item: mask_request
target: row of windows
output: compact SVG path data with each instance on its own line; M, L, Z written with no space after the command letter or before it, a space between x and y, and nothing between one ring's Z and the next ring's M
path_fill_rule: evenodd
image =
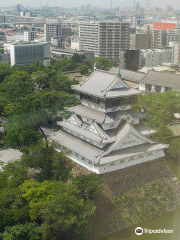
M135 161L136 160L145 158L151 156L153 156L153 154L154 153L150 152L145 155L143 155L143 154L136 157L131 157L127 160L123 160L125 159L119 161L117 164L119 165L120 164L127 162ZM115 166L116 164L116 162L112 162L112 164L111 162L109 166Z

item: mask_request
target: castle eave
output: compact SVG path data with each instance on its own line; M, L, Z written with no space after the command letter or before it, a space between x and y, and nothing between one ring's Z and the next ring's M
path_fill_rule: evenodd
M87 159L91 162L97 165L99 161L99 157L102 153L102 150L94 146L67 133L63 131L59 131L58 133L54 134L51 135L50 138L52 140L66 148L74 152Z
M122 149L112 152L108 155L100 159L99 165L104 165L104 164L119 160L125 159L146 153L152 152L154 151L161 150L165 149L169 147L169 145L161 144L151 144L147 143L145 144L144 144L128 148Z

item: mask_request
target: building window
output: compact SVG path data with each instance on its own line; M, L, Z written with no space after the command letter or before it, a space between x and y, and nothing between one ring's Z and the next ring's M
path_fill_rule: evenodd
M109 166L114 166L116 164L113 162L109 164L111 165Z

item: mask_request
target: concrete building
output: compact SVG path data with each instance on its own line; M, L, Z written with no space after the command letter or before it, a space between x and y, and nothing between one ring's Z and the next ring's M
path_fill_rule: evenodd
M176 64L179 64L180 62L180 42L172 42L171 44L170 42L170 47L172 47L172 62Z
M7 54L1 53L0 54L0 62L4 63L8 65L9 63L9 56Z
M25 31L24 34L24 41L27 42L32 42L36 39L37 35L38 34L34 31Z
M157 29L152 31L152 48L164 48L168 47L170 42L177 41L179 38L180 32L179 34L179 29L162 30L161 29L157 30Z
M76 53L82 55L84 55L87 60L92 61L94 60L94 53L90 51L84 51L86 50L79 51L68 49L53 49L52 51L52 55L54 59L59 59L65 56L66 57L70 58Z
M6 19L5 15L1 14L0 15L0 23L5 23L6 21Z
M71 87L76 91L77 97L81 102L82 104L68 109L71 114L69 119L57 123L62 129L58 132L50 136L50 139L55 142L59 149L65 151L69 158L80 165L97 174L102 174L114 171L160 158L164 156L164 149L169 147L168 146L154 141L150 137L150 135L156 132L150 129L145 126L142 120L145 116L143 114L136 112L131 109L132 105L137 99L137 97L140 93L139 91L131 88L120 78L120 71L118 74L114 74L96 69L92 74L85 82Z
M72 33L72 31L70 27L62 27L62 36L66 38L71 37Z
M62 37L51 37L51 41L50 41L52 46L57 47L63 46L62 45L63 40Z
M6 40L6 33L4 31L0 31L0 42L5 42Z
M20 16L23 17L27 17L28 18L32 17L32 12L30 11L22 11L21 13L20 11Z
M152 48L164 48L169 46L169 42L177 41L179 39L180 35L180 31L176 23L171 23L159 22L155 22L153 23L152 40Z
M72 50L81 51L83 50L83 46L82 42L78 39L74 40L72 38L71 43L71 48Z
M145 66L147 67L151 67L155 66L162 65L163 62L171 62L172 54L172 49L148 49L146 50L141 50L140 52L139 65L139 69L140 69Z
M160 93L170 90L180 90L180 76L179 74L169 73L159 72L153 71L149 71L139 83L139 90L149 92L154 92L152 93L158 92L162 92Z
M45 24L44 27L44 37L46 42L50 42L51 41L51 37L52 38L56 37L54 38L60 37L61 39L62 35L62 24L60 23L48 23L50 24Z
M165 62L171 62L172 54L172 49L170 48L168 49L151 49L143 50L145 49L137 50L127 50L123 52L121 52L121 56L120 67L122 68L131 70L136 71L144 67L151 67L160 66Z
M129 49L130 39L130 32L129 23L124 22L120 21L100 21L96 23L84 23L80 24L79 29L79 37L81 42L82 42L84 50L93 51L96 57L101 56L112 59L119 63L120 59L120 51L125 51L123 50Z
M8 43L4 44L4 53L9 55L9 63L11 66L16 65L18 65L31 64L37 61L45 61L47 65L47 61L51 62L50 61L50 44L46 42L41 43L29 42L16 42L12 43Z
M141 49L150 49L151 47L151 34L149 33L136 33L134 34L130 34L130 49L134 50L136 49L140 50Z
M136 71L139 70L139 64L140 54L140 50L133 50L129 49L131 50L122 51L120 57L120 68L125 69Z

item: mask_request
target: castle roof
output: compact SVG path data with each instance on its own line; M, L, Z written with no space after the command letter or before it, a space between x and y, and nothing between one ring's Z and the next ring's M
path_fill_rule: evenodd
M100 70L96 70L82 83L77 85L73 85L72 88L76 91L80 92L100 98L116 98L134 95L137 95L141 92L137 90L129 87L122 79L115 74L108 72L107 72Z
M68 112L69 111L83 117L87 117L86 118L95 120L98 123L107 123L107 124L116 122L121 120L123 117L130 116L134 118L144 118L146 114L142 114L136 111L129 109L131 110L120 110L115 112L105 113L102 112L95 109L93 109L89 107L81 105L79 105L72 107L68 108Z
M51 135L51 139L63 146L71 151L72 151L87 159L91 162L96 165L101 165L119 160L124 159L138 155L154 151L156 150L168 148L168 145L166 145L159 143L146 143L132 147L121 149L114 151L113 151L106 155L102 156L104 152L104 150L98 148L88 143L69 134L61 130L55 134Z

